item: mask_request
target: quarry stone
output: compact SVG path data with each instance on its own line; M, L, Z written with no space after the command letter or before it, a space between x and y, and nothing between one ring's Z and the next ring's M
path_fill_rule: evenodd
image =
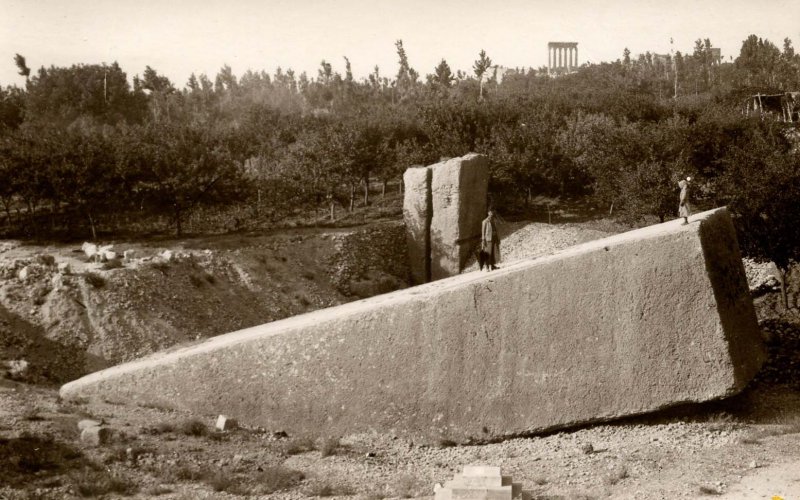
M80 437L81 442L90 446L101 446L107 444L111 438L111 431L109 428L101 426L90 426L82 429Z
M406 233L411 280L411 284L422 284L430 281L430 236L429 232L432 214L431 199L431 179L432 175L430 167L414 167L406 170L403 176L403 181L405 188L403 210Z
M224 431L228 431L234 429L238 427L238 422L234 419L228 417L224 415L219 415L216 422L215 427L217 430Z
M77 425L78 429L82 431L85 429L92 427L98 427L102 425L102 422L96 420L90 419L84 419L79 421Z
M694 215L687 226L677 220L582 244L545 257L509 263L493 273L475 272L211 338L88 375L61 387L61 397L173 408L203 414L235 414L241 423L273 429L284 429L293 435L327 435L379 431L430 439L479 440L551 430L649 412L679 404L720 399L739 392L757 372L765 356L732 223L727 210L719 209Z
M431 199L432 213L430 225L431 281L459 274L464 268L469 257L477 246L480 240L482 220L487 216L488 162L484 155L472 153L461 157L448 160L430 167L432 173L431 182Z

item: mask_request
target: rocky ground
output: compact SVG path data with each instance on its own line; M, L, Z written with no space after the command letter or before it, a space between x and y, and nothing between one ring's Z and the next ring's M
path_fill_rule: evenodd
M158 408L133 408L104 404L70 404L60 401L46 374L23 381L13 379L36 367L7 366L9 377L0 380L0 499L107 497L191 499L198 498L300 498L318 496L346 498L397 498L432 496L434 484L448 480L466 464L497 465L523 487L527 497L540 499L611 498L800 498L800 320L795 306L786 311L767 267L746 262L770 357L765 367L744 393L725 401L677 408L661 413L603 425L479 445L457 446L449 442L413 442L392 435L291 436L281 430L243 427L226 431L214 430L216 415L195 415ZM194 269L189 261L169 264L183 271L164 274L146 260L137 274L132 268L126 278L173 290L170 276L180 277L186 301L210 285L224 290L208 296L220 298L247 288L234 265L243 267L261 292L273 290L255 269L256 256L227 254L249 245L231 239L213 246L212 254L229 262L216 268L201 258L211 241L182 242L172 248L177 252L201 251L197 266L217 278L196 288L190 278ZM543 254L607 234L615 228L589 224L508 224L502 225L504 260ZM38 295L23 283L18 268L0 283L0 298L6 306L6 333L16 327L42 328L40 318L57 318L40 312L54 299L48 291L42 303L25 311ZM297 284L281 281L289 293L274 292L289 313L351 299L336 289L336 279L321 267L315 267L314 281L300 277L298 283L313 282L320 301L290 310ZM330 239L311 243L295 242L268 252L270 266L301 266L308 270L329 247ZM119 316L122 310L146 310L130 298L130 306L108 307L100 298L125 282L119 270L96 297L94 289L89 294L94 317ZM100 445L92 441L91 432L82 438L77 424L86 418L99 422L111 432ZM7 262L44 254L67 255L62 252L14 245L5 252ZM796 305L800 280L789 274L789 302ZM18 354L54 354L44 346L23 352L24 343L12 346ZM73 292L80 301L91 284L79 277ZM199 301L179 317L213 306L212 302ZM155 304L168 298L158 296L147 304L169 319L166 309ZM73 274L89 272L77 257ZM215 319L200 315L195 325L214 324ZM248 307L273 302L253 300ZM229 283L220 277L236 273Z

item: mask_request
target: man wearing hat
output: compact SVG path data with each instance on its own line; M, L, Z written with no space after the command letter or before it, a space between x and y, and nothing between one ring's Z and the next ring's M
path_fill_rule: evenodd
M680 192L679 205L679 217L683 217L684 221L682 225L688 224L688 218L691 214L691 208L689 202L689 193L691 177L686 177L685 181L684 179L680 180L678 184L681 190Z
M496 227L494 210L489 209L487 218L483 220L482 225L481 251L485 259L487 270L492 270L497 269L496 263L500 260L500 252L499 248L500 238Z

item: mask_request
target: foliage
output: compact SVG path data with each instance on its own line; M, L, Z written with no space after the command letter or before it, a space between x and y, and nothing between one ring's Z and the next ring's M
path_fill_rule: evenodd
M506 70L501 81L496 64L482 49L469 72L454 71L444 59L425 79L415 71L401 39L395 43L398 59L396 71L376 67L368 77L357 81L347 57L338 63L323 60L314 76L279 68L272 74L251 70L236 76L226 64L214 75L192 74L182 89L149 65L131 84L118 63L42 68L29 75L24 57L18 55L14 62L27 79L25 86L0 88L0 225L6 233L23 236L96 235L115 231L125 220L146 217L169 222L169 228L181 235L189 214L212 206L237 207L253 218L270 223L295 210L369 204L369 181L399 180L407 167L478 151L489 157L493 202L503 210L520 210L537 195L584 199L602 210L631 219L673 217L677 209L677 179L693 175L698 206L730 205L746 252L787 263L800 242L792 202L797 195L797 131L793 125L744 118L739 110L747 95L797 90L800 83L800 58L787 37L781 48L754 34L746 38L735 61L717 60L710 38L698 38L690 51L666 55L625 50L618 61L582 65L576 72L551 79L543 69ZM364 187L363 202L356 197L359 187Z

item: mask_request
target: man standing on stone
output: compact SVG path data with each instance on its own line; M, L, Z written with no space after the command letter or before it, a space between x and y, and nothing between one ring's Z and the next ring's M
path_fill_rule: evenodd
M481 251L485 254L487 270L492 270L497 269L496 263L500 260L500 251L499 247L500 239L496 224L494 211L489 209L487 218L483 220L482 225Z
M691 177L688 177L684 180L680 180L678 184L681 190L680 192L679 205L679 217L683 217L684 219L683 225L688 224L688 218L691 214L691 208L689 202L689 194Z

